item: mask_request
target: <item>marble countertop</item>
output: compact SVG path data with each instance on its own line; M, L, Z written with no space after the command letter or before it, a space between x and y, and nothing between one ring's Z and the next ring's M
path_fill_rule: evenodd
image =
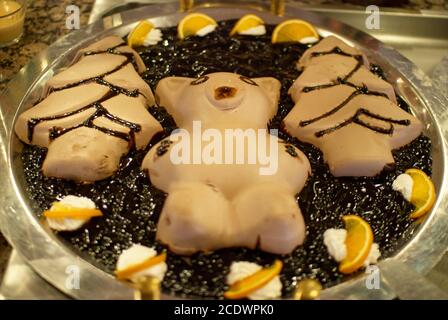
M64 0L32 0L28 6L25 23L25 29L24 34L18 43L9 47L0 49L0 92L3 90L7 83L12 77L18 71L34 56L56 40L70 31L65 25L66 14L64 9L71 4L76 4L80 9L80 18L81 26L86 25L91 11L94 0L82 0L78 1Z
M67 16L65 9L68 5L75 4L80 8L80 17L81 27L86 25L95 0L32 0L29 4L26 16L25 25L25 32L19 43L6 48L0 48L0 94L10 79L34 56L62 36L69 32L65 25L65 20ZM347 0L315 0L313 1L305 0L300 2L307 4L323 4L340 5L348 3L363 5L375 2L380 5L387 5L390 3L398 4L407 9L423 9L448 10L448 0L401 0L397 2L392 2L387 0L381 1ZM1 281L4 269L11 250L4 238L0 234L0 281Z

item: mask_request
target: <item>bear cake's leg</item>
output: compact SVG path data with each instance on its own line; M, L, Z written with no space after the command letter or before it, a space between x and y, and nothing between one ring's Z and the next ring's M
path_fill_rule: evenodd
M302 215L293 195L285 188L278 184L271 183L254 186L243 191L233 200L235 210L234 225L233 231L235 232L232 237L238 246L244 246L255 249L258 246L261 250L277 254L287 254L303 243L305 236L305 225Z
M213 186L198 182L180 182L173 185L165 202L158 224L157 235L157 239L169 246L170 250L178 254L183 254L188 255L200 251L206 252L221 248L228 246L225 241L229 238L227 234L229 218L231 214L231 209L230 204L221 192Z

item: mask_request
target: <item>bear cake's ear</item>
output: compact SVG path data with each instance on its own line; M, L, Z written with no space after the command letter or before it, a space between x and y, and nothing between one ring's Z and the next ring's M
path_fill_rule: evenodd
M182 77L168 77L159 81L155 92L156 96L156 101L158 105L166 108L168 112L172 111L174 106L180 98L186 86L190 85L193 80L192 78Z
M251 79L254 81L261 87L270 100L271 104L274 109L277 105L280 97L281 84L277 79L270 77L263 77L261 78L257 78Z

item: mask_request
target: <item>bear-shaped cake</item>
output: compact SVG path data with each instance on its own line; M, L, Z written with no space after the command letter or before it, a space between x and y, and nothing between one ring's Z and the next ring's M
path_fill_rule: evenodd
M295 197L304 186L311 171L308 159L300 150L280 140L266 129L268 121L276 114L280 92L280 82L273 78L258 78L252 79L232 73L212 73L197 79L178 77L170 77L160 80L156 90L156 101L172 115L179 129L153 147L146 156L142 165L154 185L168 194L158 222L157 238L174 252L180 254L192 254L199 251L206 252L229 247L245 247L278 254L287 254L303 243L305 236L304 221Z

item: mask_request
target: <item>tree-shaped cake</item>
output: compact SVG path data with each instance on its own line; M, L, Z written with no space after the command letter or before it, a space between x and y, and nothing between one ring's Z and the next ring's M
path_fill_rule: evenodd
M368 60L362 53L335 37L328 37L306 51L299 61L297 66L304 71L290 88L290 95L296 104L284 120L285 129L292 135L303 141L313 144L322 151L332 173L336 176L374 176L381 172L386 166L395 164L391 150L401 147L409 143L421 134L422 128L421 122L413 116L400 108L396 103L396 98L392 86L369 71L366 67Z
M150 114L147 109L155 104L153 94L147 83L138 75L147 69L139 55L124 43L121 38L112 36L105 38L79 51L74 64L51 78L47 83L43 100L19 116L15 125L16 134L23 142L49 148L42 167L45 176L74 180L80 182L91 182L109 177L118 169L120 158L132 148L144 149L156 132L162 131L162 127Z

